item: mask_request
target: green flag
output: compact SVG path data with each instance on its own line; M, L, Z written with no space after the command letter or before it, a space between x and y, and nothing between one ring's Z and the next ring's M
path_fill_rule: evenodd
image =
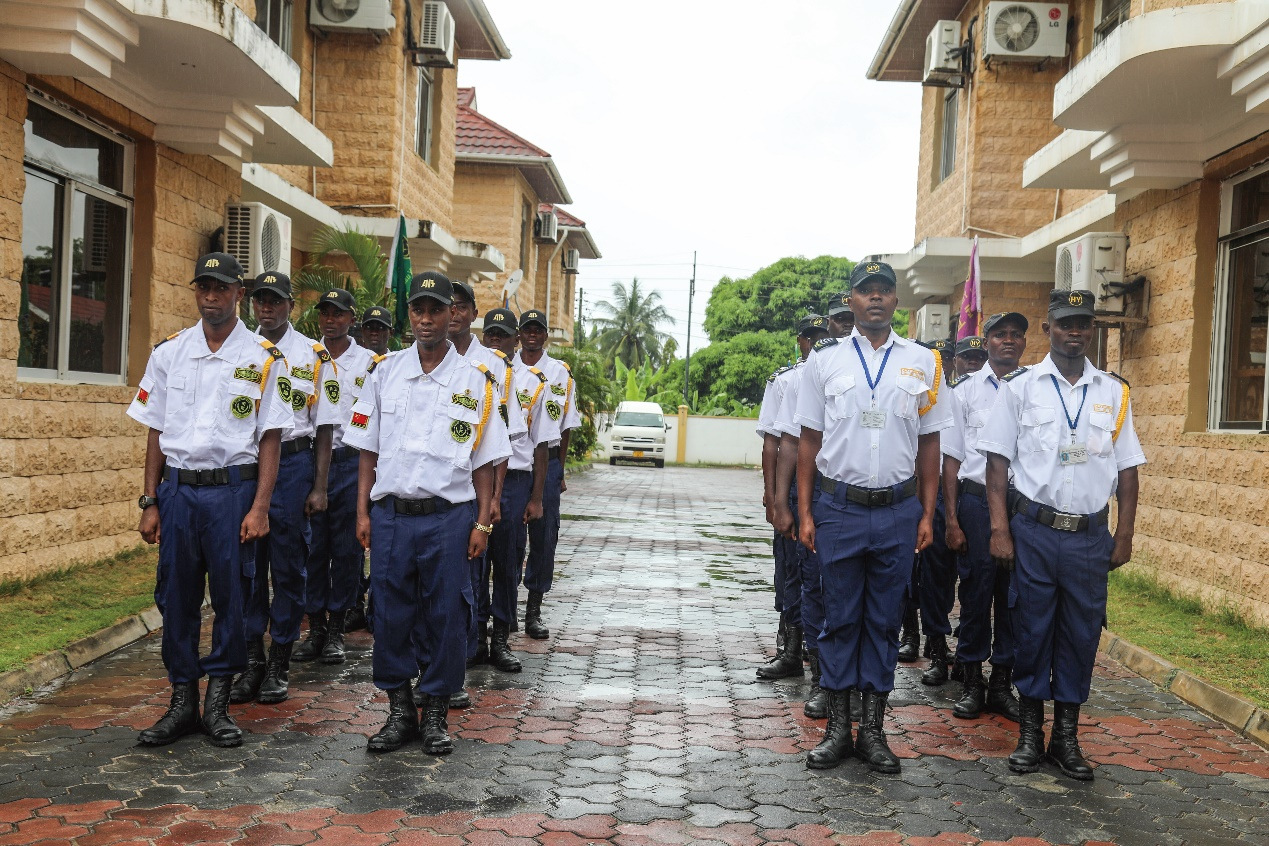
M407 311L408 290L412 272L406 233L406 223L403 213L399 218L399 225L393 239L389 260L388 277L395 300L395 332L399 335L404 335L409 327Z

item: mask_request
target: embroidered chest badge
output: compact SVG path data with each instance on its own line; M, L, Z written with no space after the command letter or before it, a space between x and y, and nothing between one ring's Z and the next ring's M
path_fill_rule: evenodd
M464 421L460 420L456 420L451 423L450 430L450 434L455 441L461 444L469 440L472 434L472 425Z
M546 404L546 408L549 418L554 421L558 420L561 415L562 410L560 405L553 400L549 400Z
M517 397L523 409L527 410L529 407L533 397L526 391L520 390L522 391L517 391Z
M472 411L476 410L478 406L476 398L468 394L460 394L454 393L451 399L453 404L458 405Z
M550 385L550 391L554 394L558 396L564 396L568 390L564 386L555 384L554 383Z
M323 387L326 395L330 402L337 405L340 400L340 388L339 383L335 380L326 380Z
M233 378L243 380L258 384L262 381L262 373L252 368L238 368L234 370Z
M292 401L292 386L289 380L285 376L280 376L277 381L278 391L279 395L283 402L290 404Z
M234 398L230 405L231 412L236 419L245 419L251 414L254 409L254 403L249 397L240 395Z
M292 390L290 403L293 411L298 412L304 409L307 403L307 396L301 391Z

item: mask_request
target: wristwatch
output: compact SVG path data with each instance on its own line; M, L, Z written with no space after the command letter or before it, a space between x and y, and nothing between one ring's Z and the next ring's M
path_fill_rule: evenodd
M158 502L158 497L143 495L138 498L138 506L143 511L152 506L157 506Z

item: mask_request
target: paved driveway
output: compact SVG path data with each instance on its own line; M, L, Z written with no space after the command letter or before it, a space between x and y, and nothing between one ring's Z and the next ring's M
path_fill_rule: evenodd
M917 667L900 669L887 727L904 767L900 776L874 776L857 760L827 773L807 771L801 758L822 732L799 711L806 682L758 683L753 676L774 639L769 531L761 519L759 475L753 471L601 467L569 481L556 587L547 602L548 642L512 638L525 672L509 677L483 667L468 673L475 707L450 719L459 741L451 758L431 758L415 747L377 758L365 753L365 742L385 718L386 704L370 684L369 636L351 635L350 662L338 668L302 664L292 671L292 698L281 706L234 706L248 737L242 748L218 751L196 736L159 750L136 747L136 732L161 715L168 697L155 637L149 638L77 673L63 685L0 711L0 844L237 842L242 844L661 843L1056 844L1269 844L1269 755L1112 662L1100 660L1081 734L1085 750L1098 766L1095 783L1075 783L1046 770L1025 777L1009 773L1004 759L1015 743L1012 727L993 715L971 723L950 718L953 684L936 692L921 686Z

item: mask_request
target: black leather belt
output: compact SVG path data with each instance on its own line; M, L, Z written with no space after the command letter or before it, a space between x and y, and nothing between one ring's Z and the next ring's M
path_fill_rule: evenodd
M986 499L987 495L987 491L986 486L969 479L960 479L958 485L959 491L963 494L970 494Z
M332 463L336 463L359 456L360 451L356 448L351 446L342 446L332 450Z
M505 478L531 477L533 471L527 470L509 469L506 471Z
M1062 531L1073 532L1082 532L1108 524L1109 506L1105 507L1097 513L1086 515L1064 513L1035 502L1014 491L1010 496L1009 504L1012 514L1025 514L1043 525Z
M243 481L248 481L256 479L258 474L258 464L249 464L230 467L198 470L178 469L166 465L164 472L164 478L170 480L175 477L179 485L202 486L221 486Z
M313 438L307 436L283 442L281 446L281 455L286 456L310 450L313 445Z
M895 486L874 489L866 488L837 481L821 475L819 479L819 489L837 498L869 507L882 507L899 503L914 495L917 490L917 482L915 476Z
M559 459L561 454L559 445L554 447L548 447L548 459Z
M429 515L449 510L455 505L451 502L439 497L432 497L415 500L402 498L394 496L390 496L393 502L394 511L398 514L413 516Z

